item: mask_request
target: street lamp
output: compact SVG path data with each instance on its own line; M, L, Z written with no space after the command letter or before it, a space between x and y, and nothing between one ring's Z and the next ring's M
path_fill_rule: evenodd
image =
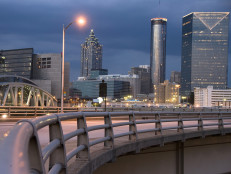
M63 113L63 101L64 97L63 99L64 95L63 97L64 91L64 56L65 40L65 34L66 30L75 22L73 22L69 23L66 27L63 25L63 37L62 52L62 60L61 75L61 113ZM86 21L84 17L80 17L75 21L80 27L85 25Z

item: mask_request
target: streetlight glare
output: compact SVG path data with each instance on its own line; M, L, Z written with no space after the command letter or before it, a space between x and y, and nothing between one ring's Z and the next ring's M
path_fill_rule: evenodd
M86 23L86 19L83 17L79 17L77 20L77 24L80 26L84 26Z

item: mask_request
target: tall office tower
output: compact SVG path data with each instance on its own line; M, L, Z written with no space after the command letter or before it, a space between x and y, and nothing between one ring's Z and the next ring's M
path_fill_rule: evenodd
M167 23L167 19L165 18L154 18L152 19L151 20L151 41L150 60L151 80L151 89L153 89L153 85L159 85L159 84L164 82L165 78L166 56L166 35Z
M98 40L95 36L93 29L91 29L89 37L86 40L84 44L81 44L81 71L80 75L83 77L87 77L90 76L90 72L93 68L95 70L102 69L102 45L99 44Z
M227 87L228 53L228 46L229 16L229 12L193 12L183 17L182 32L182 49L181 72L181 95L186 95L187 97L191 91L192 93L195 87L207 88L207 86L213 86L214 89L223 89Z
M24 77L30 79L32 76L32 62L33 52L33 48L26 48L24 49L3 50L0 50L0 75L15 75Z

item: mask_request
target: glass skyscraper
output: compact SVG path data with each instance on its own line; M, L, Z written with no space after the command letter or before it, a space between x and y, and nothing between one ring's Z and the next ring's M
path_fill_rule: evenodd
M86 40L84 44L81 44L81 71L80 76L84 77L88 77L90 76L90 72L93 68L93 70L97 70L102 69L102 45L99 44L98 40L95 36L93 29L92 29L89 36Z
M151 90L153 89L153 85L159 85L159 84L164 82L165 78L166 64L166 37L167 23L167 19L165 18L155 18L151 19L151 42L150 57L150 61L151 81Z
M182 43L181 82L181 95L189 95L189 93L193 91L195 87L207 88L209 85L214 87L214 89L223 89L227 87L228 63L228 46L229 16L229 12L193 12L183 17L182 30Z
M32 76L32 62L33 52L33 48L26 48L24 49L5 50L0 50L0 75L15 75L24 77L30 79Z

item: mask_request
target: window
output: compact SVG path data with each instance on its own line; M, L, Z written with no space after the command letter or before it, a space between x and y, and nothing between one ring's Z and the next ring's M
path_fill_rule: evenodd
M36 62L37 65L38 70L39 69L44 68L42 69L47 68L51 68L51 57L47 57L49 58L37 58L37 64Z

